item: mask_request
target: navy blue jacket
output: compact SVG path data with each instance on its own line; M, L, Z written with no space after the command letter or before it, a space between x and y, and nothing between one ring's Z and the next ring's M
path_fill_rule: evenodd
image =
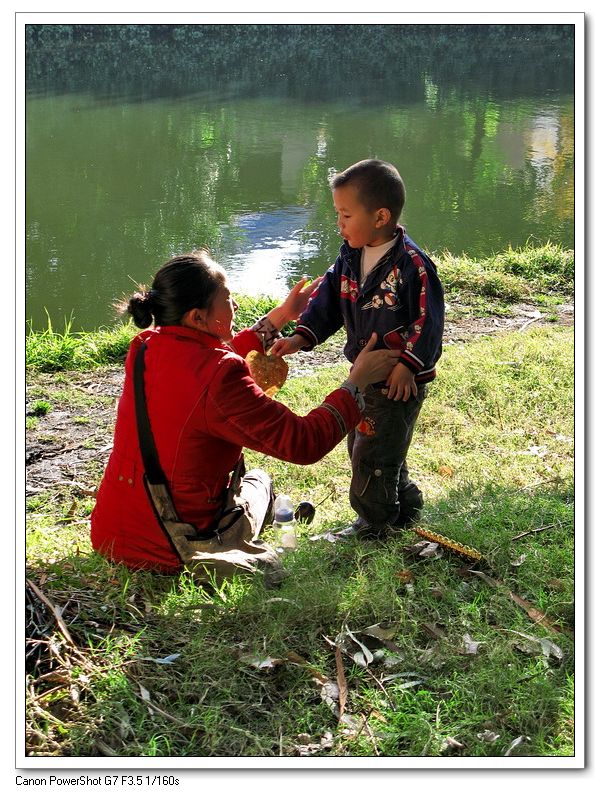
M435 365L441 355L444 320L444 295L435 264L408 236L402 227L398 227L397 242L369 274L363 287L360 286L360 271L361 249L351 248L346 242L342 245L336 262L328 271L298 322L295 332L303 336L308 342L304 349L310 350L344 326L348 335L343 353L352 363L375 330L378 335L377 348L401 350L400 361L413 372L417 383L432 381L436 377Z

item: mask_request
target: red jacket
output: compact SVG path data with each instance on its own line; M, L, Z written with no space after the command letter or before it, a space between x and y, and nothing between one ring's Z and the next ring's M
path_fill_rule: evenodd
M244 330L231 341L239 355L213 336L182 326L164 326L142 332L132 341L125 365L125 382L118 408L113 447L91 518L91 540L94 548L111 559L135 568L146 567L172 572L180 568L180 562L155 517L142 481L143 467L138 444L133 385L133 362L143 340L147 342L145 361L145 387L149 416L160 462L167 478L180 519L202 528L208 527L221 504L230 473L238 460L243 446L295 464L310 464L320 459L335 447L360 418L358 407L347 390L338 388L305 417L299 417L283 404L268 397L253 380L243 357L252 349L262 351L262 345L254 331Z

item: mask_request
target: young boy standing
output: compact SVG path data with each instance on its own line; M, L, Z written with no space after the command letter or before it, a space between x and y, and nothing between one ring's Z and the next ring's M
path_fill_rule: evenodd
M332 178L331 185L338 226L344 241L335 264L329 269L299 320L294 335L274 343L273 354L284 355L311 349L344 326L348 336L343 352L352 363L375 330L378 336L377 348L399 349L400 359L386 381L369 386L364 392L365 409L363 421L348 436L348 449L352 463L350 502L358 516L348 532L363 537L383 538L397 527L410 525L419 519L423 502L421 490L409 477L406 459L416 421L426 394L426 385L436 377L435 365L441 355L444 318L443 290L434 263L408 236L398 222L405 200L405 188L399 173L392 164L371 159L358 162Z

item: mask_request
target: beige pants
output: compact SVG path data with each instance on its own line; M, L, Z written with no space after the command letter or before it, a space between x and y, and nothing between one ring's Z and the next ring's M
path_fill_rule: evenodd
M271 480L265 472L259 469L252 469L241 478L235 492L229 494L228 503L242 508L236 520L216 538L199 543L195 541L190 542L190 553L186 566L200 583L218 583L236 573L263 573L266 587L278 586L287 574L276 551L258 538L262 529L272 522L274 497ZM229 525L226 516L221 524Z

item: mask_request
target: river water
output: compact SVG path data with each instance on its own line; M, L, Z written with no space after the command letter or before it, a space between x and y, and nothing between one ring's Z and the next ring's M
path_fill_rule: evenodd
M225 267L236 292L281 295L300 274L319 275L333 262L340 244L328 183L329 174L365 157L380 157L396 164L407 187L407 202L401 221L416 242L434 255L445 250L483 258L507 247L550 241L574 246L574 101L569 30L560 31L564 47L553 59L544 44L550 33L544 25L519 29L498 58L484 57L497 41L472 53L463 35L454 58L441 65L431 40L425 56L416 48L380 74L374 52L347 62L333 47L357 33L340 26L321 42L309 25L274 33L270 26L253 26L245 52L240 32L210 30L213 54L210 67L194 59L199 47L187 47L176 64L166 58L177 31L147 34L144 26L133 26L114 41L80 41L73 32L55 31L60 47L47 36L49 26L40 26L28 43L28 90L26 104L26 314L34 329L44 329L48 316L59 330L70 317L74 328L88 330L114 322L113 302L142 283L171 255L206 245ZM533 42L531 63L523 62L525 32ZM263 40L272 58L265 67L259 46ZM211 26L188 26L196 36Z

